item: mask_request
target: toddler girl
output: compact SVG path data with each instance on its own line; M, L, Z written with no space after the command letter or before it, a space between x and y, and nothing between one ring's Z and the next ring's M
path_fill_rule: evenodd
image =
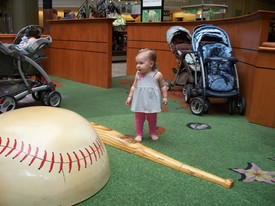
M135 113L135 122L136 136L135 140L139 142L142 141L143 135L143 126L146 119L148 121L149 131L152 140L159 140L158 136L156 135L157 119L157 113L161 111L160 97L160 90L162 93L162 104L168 104L167 93L167 89L166 84L161 73L157 70L156 59L156 54L154 50L148 49L143 49L138 52L136 59L136 63L137 73L136 73L133 85L131 87L129 95L126 101L126 105L131 105L131 111Z

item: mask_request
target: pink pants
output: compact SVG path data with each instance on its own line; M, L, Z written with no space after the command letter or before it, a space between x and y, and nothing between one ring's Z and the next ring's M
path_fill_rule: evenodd
M149 133L150 135L154 135L156 134L157 122L157 113L144 113L136 112L135 115L135 121L136 135L139 136L143 136L143 128L145 120L147 119L149 128Z

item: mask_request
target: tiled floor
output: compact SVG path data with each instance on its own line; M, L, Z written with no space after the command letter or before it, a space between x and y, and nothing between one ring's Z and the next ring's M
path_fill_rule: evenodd
M113 62L112 65L112 77L125 76L126 76L126 62Z

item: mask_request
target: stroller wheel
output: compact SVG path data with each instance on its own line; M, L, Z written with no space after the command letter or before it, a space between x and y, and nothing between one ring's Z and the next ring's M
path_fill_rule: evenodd
M211 103L209 99L207 97L205 100L205 104L204 113L207 113L209 110L211 106Z
M5 96L0 97L0 114L3 113L13 110L17 107L17 105L16 101L14 97L9 95L5 95Z
M32 93L32 95L33 99L37 101L41 100L42 94L40 91L38 92L36 92Z
M244 115L245 113L246 103L244 97L240 97L239 99L238 97L238 101L236 107L240 115Z
M227 103L228 113L232 115L234 112L234 102L233 98L227 98L226 101Z
M183 91L184 99L185 103L189 104L190 102L191 95L192 85L188 84L186 84L183 89Z
M41 100L44 105L48 106L49 105L48 102L50 92L46 91L47 92L43 92L41 96Z
M204 113L205 109L205 105L204 100L200 97L197 97L193 98L190 102L190 108L193 114L198 115L202 115Z
M57 107L60 106L61 102L61 98L62 100L60 93L56 91L53 91L48 94L48 98L47 102L48 100L48 105L51 106Z

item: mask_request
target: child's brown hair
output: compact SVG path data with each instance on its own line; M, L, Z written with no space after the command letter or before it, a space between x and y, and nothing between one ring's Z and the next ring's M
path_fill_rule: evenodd
M138 54L145 52L147 52L147 55L149 60L154 62L154 64L152 68L153 71L157 69L157 58L156 53L153 49L145 48L140 50L139 50Z

